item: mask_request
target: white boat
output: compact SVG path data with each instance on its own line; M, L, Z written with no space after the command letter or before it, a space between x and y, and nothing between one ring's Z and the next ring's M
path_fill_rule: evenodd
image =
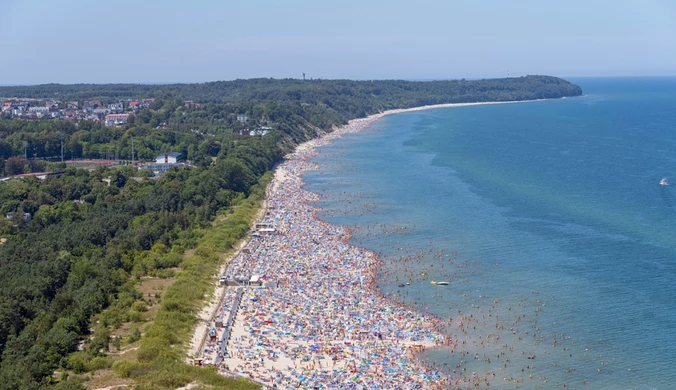
M440 282L436 282L436 285L440 285L442 286L449 285L449 282L441 281Z
M659 184L662 186L668 186L669 184L667 178L662 178Z

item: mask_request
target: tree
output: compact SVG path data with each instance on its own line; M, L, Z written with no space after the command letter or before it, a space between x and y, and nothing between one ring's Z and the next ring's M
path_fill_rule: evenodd
M25 166L27 165L27 161L25 159L18 157L11 157L5 161L5 168L4 172L6 176L16 175L24 173Z

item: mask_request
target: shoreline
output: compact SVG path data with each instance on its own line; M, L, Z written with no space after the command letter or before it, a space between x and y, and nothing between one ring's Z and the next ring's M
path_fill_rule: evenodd
M374 119L374 121L387 115L409 112L445 108L450 108L474 106L487 105L507 104L526 103L538 102L563 99L561 98L551 98L549 99L536 99L530 100L508 101L484 102L454 103L447 103L430 105L420 106L408 108L387 110L377 114L373 114L365 118L352 119L348 124L354 121Z
M348 134L362 132L379 119L387 115L422 110L492 104L507 104L547 100L547 99L523 101L462 103L453 103L389 110L363 118L355 119L331 132L297 146L276 169L266 197L270 209L263 211L267 219L283 223L288 206L295 213L307 213L308 219L299 223L305 229L329 229L333 234L332 243L340 242L342 253L353 253L360 258L357 269L347 281L353 284L347 288L339 283L337 287L347 293L357 292L371 300L362 314L368 316L386 307L399 313L399 320L383 325L387 330L395 330L399 327L418 327L410 334L383 339L382 333L357 324L360 334L354 340L354 333L349 337L335 330L350 324L350 318L319 328L321 335L303 333L304 327L289 330L289 316L285 316L286 328L272 313L276 307L286 308L303 295L325 299L323 285L316 285L314 290L293 290L268 302L266 295L274 295L274 289L247 289L241 306L237 310L227 351L219 364L222 373L246 376L265 385L272 383L297 386L309 386L325 381L349 379L357 384L370 384L372 380L384 386L417 376L423 378L415 384L429 389L450 384L450 379L432 370L415 356L423 349L453 345L458 342L441 332L441 321L428 313L422 313L385 297L377 287L376 274L382 262L373 251L349 244L350 229L344 226L332 225L318 218L319 208L310 204L319 199L318 195L305 189L302 174L317 167L308 161L319 153L318 148ZM376 352L386 350L393 359L380 359L381 371L363 367L350 358L355 352L335 352L342 336L342 347L348 346L352 349L375 351L374 356L382 356ZM288 248L276 246L278 253L261 256L235 256L227 267L240 271L243 264L258 260L259 270L269 270L269 261L278 262ZM323 279L321 274L290 272L296 264L290 263L276 269L289 272L295 278L281 277L281 289L298 288L298 276ZM305 307L290 311L294 319L315 315L316 309L311 302ZM401 373L393 372L390 362L406 361ZM219 360L219 354L214 347L203 352L210 352L214 362ZM313 342L320 341L320 351L307 351ZM279 234L289 235L293 227L287 230L280 225ZM337 267L342 274L350 274L351 268ZM220 306L220 313L228 312L225 300ZM331 258L323 259L324 265L333 263ZM290 350L280 345L296 345ZM328 370L329 359L333 360L333 366ZM313 272L312 264L303 264ZM279 335L280 328L285 328L286 333ZM320 248L324 242L313 241ZM361 274L356 288L357 272ZM237 264L238 257L248 257L241 261ZM249 301L265 304L250 305ZM334 335L326 337L325 331ZM322 360L326 361L326 367L322 366ZM321 235L322 239L331 239Z

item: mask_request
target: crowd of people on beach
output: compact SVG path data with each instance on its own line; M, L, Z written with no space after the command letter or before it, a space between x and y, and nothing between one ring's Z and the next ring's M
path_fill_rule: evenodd
M375 287L375 269L378 259L373 252L348 244L349 230L316 219L317 208L310 203L318 200L317 195L303 189L301 174L315 166L309 159L316 154L316 148L343 134L362 130L373 119L356 121L325 137L311 141L299 148L278 167L277 174L268 191L264 223L274 227L274 233L254 238L253 250L241 253L233 258L226 272L229 280L241 275L259 275L262 282L273 280L277 282L277 288L248 286L235 310L237 314L232 324L222 324L232 309L234 293L227 291L210 331L211 337L228 332L225 348L219 348L217 343L206 343L202 352L224 372L246 376L271 388L394 388L407 389L436 387L448 381L440 372L416 359L414 353L427 348L449 343L450 339L438 332L438 321L385 299Z
M559 349L572 359L567 343L557 346L557 339L564 341L570 337L542 334L537 320L542 304L537 292L530 298L536 305L526 304L530 297L502 300L483 296L473 297L461 291L452 300L471 301L471 311L455 310L451 317L441 319L433 313L450 302L440 289L431 300L422 298L419 284L443 284L432 279L456 282L468 276L467 263L452 261L449 254L429 243L418 247L397 248L401 255L386 259L387 267L376 253L352 244L371 234L400 234L411 227L396 225L361 225L350 228L328 223L317 218L319 195L303 188L302 174L319 168L311 159L319 153L317 149L348 133L362 131L377 118L371 117L355 121L329 134L301 145L279 165L267 193L264 218L252 228L252 239L229 263L221 279L236 284L225 288L224 296L210 324L200 360L217 366L223 375L248 377L268 388L354 388L358 389L487 388L500 382L521 386L527 381L539 389L549 385L547 373L535 369L536 356L549 356L551 350ZM428 363L418 355L430 347L451 357L448 363ZM343 200L361 207L362 199L350 199L351 194L341 193ZM383 275L390 279L393 287L383 289ZM570 386L566 380L554 385ZM567 367L566 376L576 370ZM600 373L607 363L601 362ZM542 347L553 340L549 348Z

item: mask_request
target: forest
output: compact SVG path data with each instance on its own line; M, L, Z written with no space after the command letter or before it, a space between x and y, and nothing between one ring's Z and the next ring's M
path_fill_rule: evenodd
M183 99L204 103L248 103L266 102L306 104L338 115L344 120L367 115L383 110L444 103L522 100L576 96L583 92L580 87L560 78L549 76L525 76L512 78L473 80L422 81L384 80L355 81L349 80L254 79L210 82L198 84L170 84L160 85L138 84L80 84L70 85L50 84L31 86L0 87L0 97L37 98L48 98L62 100L102 99L107 100L161 96L168 92Z
M46 85L0 88L0 96L66 99L98 98L111 101L123 98L156 97L155 102L123 127L105 127L94 121L69 122L62 120L0 120L0 176L50 169L63 172L63 176L45 179L29 178L0 181L0 237L7 239L0 247L0 383L11 389L36 389L53 387L52 372L60 369L78 372L104 360L111 339L109 330L130 319L144 301L133 286L143 277L169 278L181 271L184 251L194 249L216 216L241 204L294 146L353 119L385 110L441 103L524 100L581 95L581 88L561 79L544 75L507 79L436 82L262 79L194 84L156 85L117 84L113 85ZM123 159L131 160L131 139L134 138L136 159L151 160L158 153L170 150L183 152L192 163L191 167L173 168L160 178L148 178L131 165L90 170L67 167L59 162L62 135L66 158L104 158L112 149ZM271 129L265 136L239 132L262 126ZM200 107L185 107L184 100L200 101ZM249 116L247 124L237 120L237 115ZM24 159L23 141L31 146Z
M38 388L56 367L69 365L64 357L76 347L82 336L90 333L90 317L111 305L131 305L139 298L128 282L146 276L165 277L174 275L172 269L180 265L183 251L195 246L194 229L207 226L218 210L230 207L246 197L258 178L282 157L272 138L253 137L238 143L208 168L195 167L167 172L160 180L134 179L136 168L87 170L68 168L61 178L13 180L0 184L0 203L4 210L21 210L11 219L1 218L0 236L10 238L0 249L0 347L3 351L0 366L0 381L15 388ZM99 343L89 343L87 351L94 359L109 341L104 339ZM22 213L31 213L33 220L25 221ZM106 318L112 324L126 318ZM110 186L101 180L105 177L111 178Z

